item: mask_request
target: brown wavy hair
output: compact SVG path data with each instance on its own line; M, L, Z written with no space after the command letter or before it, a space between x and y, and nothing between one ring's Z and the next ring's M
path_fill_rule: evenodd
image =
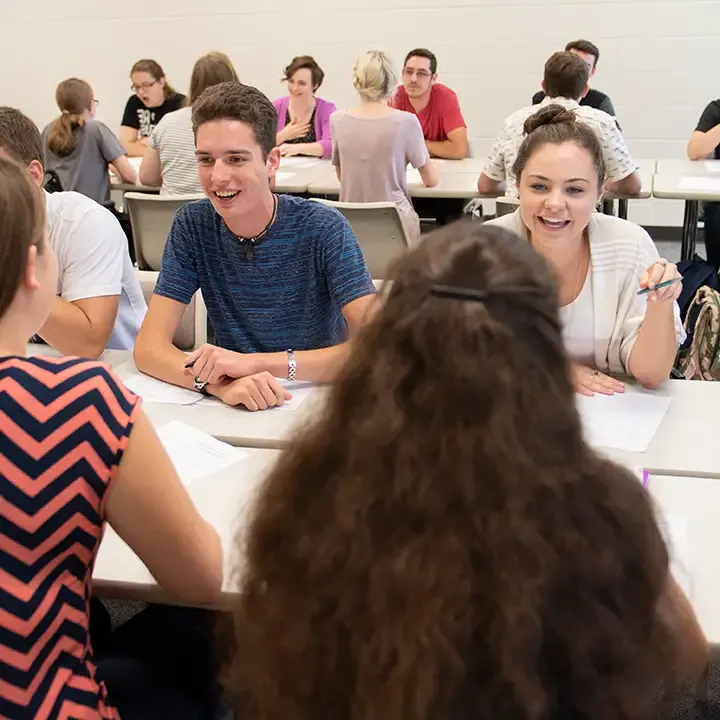
M655 610L668 582L668 556L646 493L634 475L595 454L583 440L561 334L556 288L549 267L527 242L501 229L463 222L433 233L398 263L380 311L353 344L352 353L330 392L326 409L281 456L259 494L247 537L241 537L243 594L235 610L237 653L226 677L235 704L255 720L394 720L481 719L545 720L567 716L596 720L643 718L671 655L670 635ZM476 298L448 297L447 286L478 293Z
M93 90L87 82L77 78L70 78L59 83L56 89L56 101L61 113L52 123L47 139L48 147L57 157L64 157L71 154L75 148L74 130L83 128L85 124L84 112L90 109L94 98Z

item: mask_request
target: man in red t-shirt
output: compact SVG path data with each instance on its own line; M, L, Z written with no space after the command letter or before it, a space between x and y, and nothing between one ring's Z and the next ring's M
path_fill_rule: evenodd
M434 54L426 49L416 49L407 54L402 73L403 86L398 87L390 102L390 106L403 111L415 113L420 122L429 152L434 157L453 159L464 159L468 154L467 128L455 92L441 84L437 83L437 60Z

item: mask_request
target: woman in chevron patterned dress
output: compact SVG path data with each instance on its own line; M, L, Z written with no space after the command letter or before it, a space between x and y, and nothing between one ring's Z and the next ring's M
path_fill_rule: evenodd
M89 606L92 587L92 570L106 518L166 589L187 603L209 603L220 591L222 572L221 548L217 534L197 513L142 409L138 397L126 389L103 364L75 358L25 357L26 343L41 328L55 299L58 265L45 235L44 199L22 167L0 155L0 459L0 719L120 718L102 681L96 675L96 664L89 638Z

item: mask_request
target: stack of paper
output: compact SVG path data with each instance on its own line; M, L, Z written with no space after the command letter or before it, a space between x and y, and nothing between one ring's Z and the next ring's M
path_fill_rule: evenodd
M658 429L671 403L671 398L638 389L627 387L624 392L609 396L596 394L593 398L576 394L576 401L587 443L597 447L613 448L636 452L645 452Z
M181 480L185 486L200 478L214 473L247 457L247 453L216 439L209 435L184 423L177 421L173 421L159 428L157 432L159 438L170 458Z
M185 405L192 405L203 399L200 393L164 382L140 373L137 373L124 382L126 386L132 391L138 395L146 402Z

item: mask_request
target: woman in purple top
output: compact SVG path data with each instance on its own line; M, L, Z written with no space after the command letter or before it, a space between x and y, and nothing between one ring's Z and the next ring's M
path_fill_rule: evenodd
M336 109L334 104L314 95L324 79L324 73L312 56L297 56L286 68L283 80L288 84L289 96L277 99L273 103L278 114L277 142L283 156L303 155L327 158L331 156L332 144L330 132L330 116Z

